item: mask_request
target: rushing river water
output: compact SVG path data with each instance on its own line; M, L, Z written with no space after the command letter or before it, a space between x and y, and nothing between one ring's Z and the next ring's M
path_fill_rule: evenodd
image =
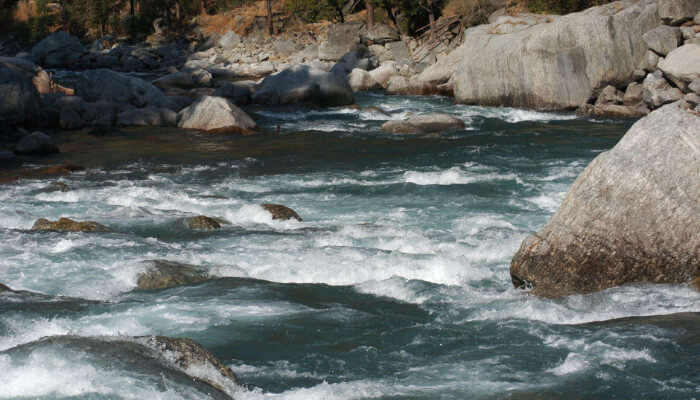
M228 390L238 399L485 399L698 398L700 383L700 295L687 285L635 285L560 299L535 298L511 287L508 263L526 235L539 229L558 207L573 180L597 154L612 147L629 127L628 121L580 120L571 115L462 106L441 98L359 96L360 106L379 106L392 115L371 108L311 109L250 109L265 133L253 136L212 136L174 130L140 130L65 137L57 161L70 160L88 169L53 179L26 179L0 186L0 281L12 288L41 293L33 295L0 294L0 398L83 399L177 399L208 398L196 383L135 360L116 361L100 352L31 342L50 335L113 336L162 335L195 339L233 369L244 385ZM202 266L222 279L159 291L134 291L137 276L151 259L166 259ZM381 133L380 123L412 113L445 112L461 116L468 126L462 131L420 136L396 136ZM36 218L95 220L116 230L112 233L29 232ZM190 231L181 219L198 214L220 217L231 223L216 231ZM305 221L273 221L260 203L280 203L295 209ZM57 181L67 185L68 191L53 191Z

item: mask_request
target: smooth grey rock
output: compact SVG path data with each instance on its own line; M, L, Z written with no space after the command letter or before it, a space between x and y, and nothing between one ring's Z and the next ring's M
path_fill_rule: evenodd
M696 79L700 79L700 45L692 44L686 44L669 53L667 57L659 62L658 68L675 83L679 86L682 85L682 82L689 83Z
M348 81L350 86L354 92L363 91L379 90L382 88L372 77L370 73L364 70L356 68L348 75Z
M378 67L373 70L369 71L372 78L379 84L384 87L388 86L390 79L394 76L399 74L399 71L396 62L392 61L388 61L383 63Z
M400 75L396 75L391 77L387 85L386 89L387 93L396 95L401 94L409 94L409 82L407 78Z
M65 106L61 108L59 119L59 125L61 129L72 130L81 129L87 125L86 121L83 119L76 109L70 106Z
M596 105L587 104L583 105L576 110L576 114L582 116L626 118L639 118L648 114L650 109L643 103L639 103L631 105L624 105L607 103L605 104L594 104Z
M304 65L298 65L267 77L257 86L252 97L253 103L271 105L305 103L311 103L321 106L328 107L354 104L352 89L348 83L346 77L341 75L327 72Z
M639 68L644 70L648 72L652 72L656 70L660 58L655 52L651 50L647 50L643 57L642 61Z
M462 46L460 46L449 53L447 56L439 58L437 62L429 66L418 75L418 80L428 86L437 88L438 86L450 82L452 77L456 70L461 60L464 50Z
M663 56L666 55L678 47L681 33L678 27L660 26L645 33L642 37L649 49Z
M30 60L28 59L13 57L0 57L0 65L1 65L21 74L27 79L31 81L39 94L47 94L51 92L51 80L47 72L42 68Z
M678 104L671 104L658 109L634 124L614 148L597 156L576 180L557 212L539 232L525 239L511 263L510 272L515 287L533 287L533 293L546 296L557 296L592 292L633 282L677 283L688 282L700 276L700 212L698 200L700 196L700 158L697 150L700 146L700 117L680 109Z
M235 104L238 105L246 105L251 103L251 96L257 82L251 81L239 81L237 82L228 82L216 89L214 96L227 98Z
M138 107L152 106L155 107L165 107L169 108L173 107L169 99L164 95L162 91L150 83L138 78L118 73L110 70L102 69L96 70L89 70L82 73L76 84L76 95L80 96L91 103L101 99L120 104L128 104Z
M489 25L479 26L468 29L465 33L463 57L454 75L454 92L456 100L463 103L484 105L528 107L540 109L564 109L578 107L592 97L594 90L608 84L622 86L632 81L634 68L639 65L647 48L641 38L644 33L658 26L660 21L655 0L625 0L562 16L550 16L519 31L507 34L499 34L492 31Z
M127 110L119 114L117 118L117 124L120 126L155 126L173 126L177 125L177 113L171 109L165 108L147 107L146 108Z
M700 94L700 78L696 79L694 79L688 86L689 89L698 94Z
M47 67L73 67L87 51L77 38L64 31L58 31L43 39L32 48L32 59L37 63Z
M430 114L411 117L405 120L394 120L388 121L382 125L382 130L387 132L404 134L409 133L413 134L418 133L427 133L454 130L463 129L465 126L464 122L460 119L448 114Z
M189 106L178 113L178 127L182 128L203 130L208 131L229 131L246 132L255 128L256 124L250 116L240 109L227 99L220 97L206 96L199 99Z
M673 25L679 25L686 21L692 20L695 15L700 11L700 3L696 0L658 0L658 6L659 8L658 13L665 23Z
M33 123L39 120L41 105L41 99L36 89L31 80L24 74L1 64L0 63L0 123L15 124L28 122Z
M683 93L677 88L671 86L664 78L660 71L654 72L656 73L648 74L643 83L643 96L644 102L654 109L664 104L670 103L678 100L683 97Z
M14 151L18 154L30 154L41 155L57 153L60 151L51 137L42 132L36 131L23 137L16 145Z
M410 62L410 51L407 45L402 41L397 41L395 42L390 42L385 45L392 57L392 59L398 62Z
M285 56L290 55L298 51L299 47L295 41L279 39L273 42L272 46L277 54Z
M689 103L695 106L696 105L700 104L700 95L699 95L695 93L689 93L684 96L684 100Z
M350 22L342 24L332 24L328 30L326 39L321 44L318 49L318 58L323 61L336 61L342 58L348 52L354 49L356 44L360 41L359 33L364 24Z
M241 44L241 39L239 35L229 30L218 40L218 46L226 50L231 50L235 48Z

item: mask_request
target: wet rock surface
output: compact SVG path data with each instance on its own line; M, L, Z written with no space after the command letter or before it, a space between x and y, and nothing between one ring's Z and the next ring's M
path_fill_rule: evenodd
M151 260L143 262L148 265L145 271L139 274L137 278L137 288L144 290L151 290L164 289L182 285L194 284L205 281L212 278L208 272L194 265L184 264L166 260Z
M298 221L302 221L302 219L295 211L290 208L283 205L277 204L268 204L262 204L262 207L272 215L272 220L287 220L294 219Z
M42 231L82 232L110 232L111 230L105 226L93 221L87 221L81 222L66 218L61 218L56 221L51 221L40 217L32 226L31 230Z

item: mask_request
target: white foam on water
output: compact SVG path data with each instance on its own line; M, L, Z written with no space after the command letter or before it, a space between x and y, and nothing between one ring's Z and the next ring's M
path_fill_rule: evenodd
M502 180L511 180L518 181L518 176L514 174L484 173L479 173L475 174L465 170L461 167L455 166L446 170L425 172L417 171L408 171L404 173L404 182L419 185L453 185L468 184L476 182L482 182Z
M560 376L581 372L589 368L590 365L586 358L580 354L576 353L569 353L564 361L558 366L554 368L549 369L546 371L555 375Z
M266 210L259 204L246 204L236 210L226 210L223 214L225 219L232 224L240 226L261 225L265 225L279 229L297 229L304 226L303 223L295 219L285 220L277 220L273 219L272 214Z
M383 397L394 393L391 387L382 382L376 381L362 380L360 381L355 381L336 383L329 383L325 382L308 388L299 388L293 389L280 393L266 393L255 389L239 393L237 398L244 400L273 399L296 400L345 400L375 398Z
M578 118L574 113L563 113L543 112L506 107L493 107L471 106L457 106L456 111L461 115L467 117L475 117L496 118L511 123L517 123L527 121L535 121L544 122L564 120L573 120Z

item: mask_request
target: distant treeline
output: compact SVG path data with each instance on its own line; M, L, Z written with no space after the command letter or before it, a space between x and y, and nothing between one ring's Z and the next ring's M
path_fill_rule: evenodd
M37 0L31 1L32 8L29 0L0 0L0 32L12 32L21 39L30 42L39 40L48 34L51 29L60 28L80 37L113 34L140 40L153 32L153 21L161 17L163 27L177 28L193 17L204 13L213 14L229 10L256 0ZM482 23L501 1L497 0L265 0L267 12L271 14L272 4L282 5L289 15L296 17L307 23L323 20L343 22L349 13L365 10L368 24L372 25L375 20L393 24L404 34L414 34L435 22L446 9L462 18L466 25ZM563 14L610 2L613 0L509 0L505 3L510 9L527 10L535 12ZM15 18L19 5L32 12L19 18ZM268 20L271 25L271 15Z

